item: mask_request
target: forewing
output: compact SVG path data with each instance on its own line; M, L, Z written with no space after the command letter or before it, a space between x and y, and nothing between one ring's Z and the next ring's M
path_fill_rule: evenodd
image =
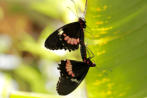
M74 50L79 48L80 38L81 35L79 34L84 30L80 30L82 29L80 26L79 22L74 22L69 24L68 24L60 28L54 32L46 39L45 43L45 47L52 50L62 49L69 50L69 51Z
M85 77L89 69L89 66L85 63L83 62L70 60L71 64L72 64L72 68L73 72L75 75L75 77L69 76L68 73L67 73L65 68L66 64L67 61L61 61L61 64L59 64L59 68L58 68L60 71L60 75L59 80L57 84L57 88L56 88L59 95L66 95L70 93L76 89Z

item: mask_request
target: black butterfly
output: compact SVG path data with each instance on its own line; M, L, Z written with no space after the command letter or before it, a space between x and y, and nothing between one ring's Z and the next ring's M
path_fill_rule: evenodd
M85 19L80 17L78 21L76 22L71 23L67 24L62 27L61 27L55 31L46 39L45 43L45 47L52 50L63 49L71 51L71 50L75 50L79 48L79 44L83 43L84 41L84 28L86 28L86 23ZM85 17L86 12L87 0L86 1L85 6L85 10L83 16Z
M57 88L56 89L59 95L66 95L70 93L76 89L85 77L89 69L89 67L93 67L96 66L94 63L93 64L89 58L85 58L85 61L83 62L79 61L69 60L63 61L62 59L61 63L58 68L60 71L60 75L59 80L57 84ZM68 64L71 64L72 68L72 72L74 73L74 76L69 75L69 73L68 73L66 68Z
M79 45L84 37L84 34L83 29L86 28L85 20L84 20L81 18L80 17L78 22L75 22L65 25L62 27L58 29L49 36L45 42L45 47L52 50L62 49L69 50L69 51L74 50L79 48Z

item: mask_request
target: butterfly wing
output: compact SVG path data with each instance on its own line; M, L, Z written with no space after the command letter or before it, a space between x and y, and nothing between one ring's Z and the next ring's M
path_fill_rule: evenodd
M69 24L68 24L58 29L49 36L45 42L45 47L52 50L62 49L69 50L69 51L74 50L79 48L80 39L81 35L80 33L82 32L83 34L83 30L81 29L84 29L80 27L80 23L78 22L74 22Z
M68 73L67 73L65 68L66 64L67 61L61 61L61 64L59 64L59 68L58 68L60 71L60 75L59 80L57 84L57 88L56 88L59 95L66 95L70 93L77 88L82 81L85 77L89 69L89 67L86 63L78 61L70 60L72 66L72 70L75 75L75 77L69 76Z

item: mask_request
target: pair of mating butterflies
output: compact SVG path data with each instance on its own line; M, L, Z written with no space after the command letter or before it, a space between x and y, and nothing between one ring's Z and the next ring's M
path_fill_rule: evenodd
M60 75L59 80L57 84L57 88L56 89L59 95L66 95L70 93L74 90L75 90L85 77L89 69L89 67L92 67L96 65L89 59L91 58L87 58L86 49L86 47L84 41L84 28L86 28L86 23L84 19L80 18L79 19L77 22L75 22L65 25L62 27L58 29L49 36L45 42L45 47L49 49L54 50L63 49L71 51L78 49L80 45L81 56L83 60L83 62L79 61L71 60L61 60L61 65L60 63L58 68L60 71ZM72 76L70 73L70 76L68 71L67 73L67 66L71 66L72 72Z

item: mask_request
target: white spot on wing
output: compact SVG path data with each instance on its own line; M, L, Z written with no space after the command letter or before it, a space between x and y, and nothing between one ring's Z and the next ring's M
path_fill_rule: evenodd
M76 79L73 79L72 77L71 81L74 82L78 83L80 82Z
M62 35L64 31L61 29L59 29L58 32L59 32L58 35Z

